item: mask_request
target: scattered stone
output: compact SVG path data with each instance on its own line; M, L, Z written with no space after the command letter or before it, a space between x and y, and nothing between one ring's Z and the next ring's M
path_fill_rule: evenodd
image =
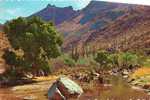
M146 84L142 87L145 89L150 89L150 84Z
M128 75L124 75L123 78L128 78Z
M132 86L131 88L137 91L145 91L146 93L146 89L144 89L140 86ZM148 92L148 91L147 90L147 92Z
M124 75L128 75L130 73L126 70L123 70L122 74Z
M57 100L65 100L71 98L76 98L76 99L80 97L83 92L82 88L77 84L68 78L66 77L61 77L54 83L53 84L50 88L48 92L48 96L49 100L54 100L52 99Z
M33 100L38 99L36 97L32 96L27 96L22 99L24 100Z
M93 73L94 76L98 78L100 75L99 73Z
M104 87L112 87L112 84L104 84Z

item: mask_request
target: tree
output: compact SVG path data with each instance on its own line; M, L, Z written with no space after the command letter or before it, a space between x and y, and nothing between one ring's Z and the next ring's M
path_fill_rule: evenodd
M36 75L38 74L39 70L42 70L46 72L46 73L50 70L47 70L49 66L48 65L48 60L51 58L55 58L60 55L60 47L62 43L62 38L55 28L51 22L46 22L42 21L39 17L25 18L20 17L18 18L13 20L6 23L5 24L5 29L4 27L5 32L7 35L11 45L15 52L21 49L23 52L22 58L24 62L27 62L28 64L34 71L33 73Z
M111 63L111 59L109 57L109 53L105 51L99 51L97 54L96 59L95 57L95 61L99 63L101 68L106 69L108 68L110 63Z

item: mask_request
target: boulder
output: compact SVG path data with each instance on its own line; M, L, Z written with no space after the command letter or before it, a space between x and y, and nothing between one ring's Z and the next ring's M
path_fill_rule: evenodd
M83 92L82 88L76 83L67 77L63 76L64 77L61 77L54 83L53 84L50 88L48 92L48 96L49 100L64 100L72 98L76 98L76 99L80 97Z
M48 99L51 100L65 100L65 98L61 93L57 87L57 83L56 82L54 83L53 84L50 88L48 92Z

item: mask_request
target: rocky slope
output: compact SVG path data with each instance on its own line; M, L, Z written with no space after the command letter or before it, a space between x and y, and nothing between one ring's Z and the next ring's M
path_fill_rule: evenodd
M82 9L78 15L70 20L68 20L57 26L59 31L64 33L65 35L65 41L63 45L64 50L66 50L66 51L71 49L71 45L76 46L80 49L84 49L85 45L91 46L92 49L100 49L102 48L107 49L111 48L119 50L123 50L145 48L150 48L150 28L149 30L150 22L150 15L149 10L150 12L150 8L149 6L135 5L124 4L116 3L112 3L97 1L92 1L86 8Z
M5 49L10 47L9 41L8 43L8 39L6 35L6 34L3 33L3 26L4 25L0 24L0 74L4 72L5 70L6 65L4 59L2 59L2 56L4 52L4 48Z

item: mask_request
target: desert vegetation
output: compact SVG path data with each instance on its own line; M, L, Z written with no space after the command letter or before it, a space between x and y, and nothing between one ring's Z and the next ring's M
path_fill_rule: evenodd
M85 100L89 99L93 100L98 99L106 99L114 98L115 100L119 100L123 97L129 99L145 99L144 97L149 98L148 94L150 91L150 66L149 31L149 22L148 7L143 6L142 11L139 6L135 6L131 10L129 5L125 5L121 4L121 6L117 4L97 3L100 1L93 1L87 8L77 12L70 7L62 8L63 10L59 12L60 7L55 17L61 15L63 16L67 14L65 10L69 10L70 16L60 20L59 18L54 21L48 21L47 17L51 17L53 15L47 16L48 11L57 10L57 7L49 5L44 9L37 13L29 17L20 17L6 22L3 27L2 33L6 35L2 37L8 38L9 46L3 43L2 48L0 55L5 62L4 69L6 70L2 73L0 73L0 87L12 87L9 91L14 92L13 94L25 99L26 95L33 94L35 98L31 96L31 98L45 100L47 99L47 94L49 86L56 80L55 85L62 80L57 80L59 76L66 76L73 80L83 88L83 95L81 96L81 100ZM117 9L122 6L121 10ZM127 93L131 94L126 97ZM41 19L42 17L45 21Z

